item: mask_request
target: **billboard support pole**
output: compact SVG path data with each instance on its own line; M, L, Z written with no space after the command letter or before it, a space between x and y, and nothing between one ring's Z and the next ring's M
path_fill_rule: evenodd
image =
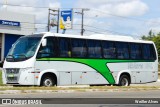
M57 13L58 11L57 18L57 33L59 33L59 12L60 14L59 10L58 8L58 10Z
M60 9L58 7L58 10L54 9L50 9L49 7L48 18L48 28L47 26L48 30L49 33L50 29L50 25L51 27L50 22L50 18L52 14L55 18L56 15L57 19L57 25L53 25L56 26L57 26L57 31L56 31L58 34L59 30L59 13ZM52 13L55 12L57 13Z

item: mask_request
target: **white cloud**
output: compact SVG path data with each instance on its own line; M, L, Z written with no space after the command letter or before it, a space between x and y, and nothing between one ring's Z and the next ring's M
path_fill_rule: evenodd
M19 5L28 6L33 6L37 4L38 0L1 0L0 3L7 4Z
M148 32L147 32L148 34L149 30L151 30L155 33L159 33L160 31L160 25L159 27L160 23L160 18L155 18L147 20L145 24L148 26Z
M92 26L97 26L97 27L102 29L106 29L106 33L105 31L106 34L108 29L109 30L108 32L112 31L115 32L122 34L128 34L140 36L149 29L149 25L148 27L145 22L143 22L135 20L130 20L130 18L121 18L122 15L122 17L131 17L142 16L148 12L149 8L147 4L141 0L79 0L77 4L75 4L75 7L84 8L90 8L90 10L89 11L85 11L85 16L95 18L93 19L96 19L91 21L93 22L88 24ZM95 31L98 31L98 29L95 29ZM120 16L120 17L116 17L119 16ZM86 18L85 19L86 21ZM98 21L95 21L96 20ZM99 23L100 22L102 23Z
M76 6L78 6L82 8L95 8L106 13L105 15L101 13L101 15L100 14L99 12L96 13L100 15L100 16L108 16L107 13L114 14L114 15L127 16L137 16L145 14L149 8L148 7L145 3L140 0L100 0L102 1L96 0L79 0Z
M6 5L1 6L0 10L1 8L2 10L4 9L8 11L16 12L26 14L30 14L35 15L35 20L36 22L34 23L46 23L44 24L37 24L35 25L37 29L38 32L46 31L48 18L48 8L59 8L61 7L61 3L57 0L51 0L53 1L49 0L3 0L5 1L0 1L0 3L7 4L5 3L15 5L22 5L20 6L9 6L9 4L6 8ZM47 8L33 8L35 7L49 7ZM24 7L26 6L32 6L30 7ZM6 1L8 2L3 2Z
M61 3L57 0L52 0L52 2L49 0L7 0L7 3L7 4L19 5L22 5L20 6L10 6L8 5L7 8L6 7L4 4L3 8L2 6L1 9L8 9L7 10L7 11L11 11L21 13L30 14L35 15L36 19L36 22L41 23L47 22L48 18L48 8L34 8L35 7L46 7L55 8L59 8L61 7ZM0 3L4 3L5 5L6 2L2 1ZM24 7L26 6L32 6L30 7ZM33 6L33 9L32 7Z
M122 3L116 6L112 12L117 12L118 15L127 16L136 16L143 15L148 9L147 5L142 2L138 0L134 0L136 1L126 2L128 3Z
M156 33L160 33L160 27L153 27L149 29L151 30L155 33L158 34Z
M151 18L153 19L146 20L146 25L150 26L154 26L155 27L160 25L160 18Z
M104 29L114 30L112 31L131 33L135 32L139 34L146 32L148 33L149 29L155 29L157 32L159 28L157 23L151 23L159 19L153 19L153 20L146 23L147 22L134 21L121 18L117 17L112 17L108 14L131 17L134 16L142 16L146 13L148 12L149 8L142 0L78 0L74 3L76 3L74 7L79 8L90 8L90 10L84 12L84 24L87 25ZM9 11L19 12L21 13L32 14L36 15L36 22L39 23L47 23L48 18L48 9L46 8L32 8L24 7L8 6L7 9ZM10 4L21 5L26 6L43 7L57 8L61 8L61 5L60 0L7 0L8 2L6 3ZM81 24L81 15L74 15L74 24ZM81 27L80 25L78 26L79 25L75 26L75 29L80 29ZM39 27L44 27L47 25L36 25ZM80 33L80 30L76 30L73 32L77 33L76 32ZM0 0L0 3L4 3L4 0ZM67 30L67 34L68 32L72 32L72 30ZM61 0L63 4L65 2ZM77 9L76 11L82 11ZM99 29L95 29L96 32ZM72 7L72 3L69 4L71 4L70 6ZM90 30L94 30L92 29L90 28ZM4 8L3 8L1 9L6 9ZM67 1L70 2L69 0Z

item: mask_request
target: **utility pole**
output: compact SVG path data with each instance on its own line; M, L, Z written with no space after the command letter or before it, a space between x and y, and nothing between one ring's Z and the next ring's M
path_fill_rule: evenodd
M60 9L59 8L57 9L50 9L49 7L48 18L48 33L50 30L50 26L52 26L54 26L52 27L57 26L57 33L59 33L59 19ZM80 12L76 12L74 13L81 14L81 19L82 17L81 22L82 20L81 25L81 35L83 36L85 30L84 27L84 23L83 25L84 21L84 11L88 11L90 10L86 8L82 8L82 11ZM51 15L56 16L57 16L57 23L54 23L53 21L53 24L50 20ZM52 25L50 24L52 23ZM54 12L54 13L53 14L53 12ZM56 13L55 14L55 12L56 12ZM65 31L64 30L64 32L65 32Z
M81 25L81 36L83 36L85 30L83 24L84 26L83 22L84 24L84 11L89 11L89 9L85 8L86 9L83 8L81 12L76 12L74 13L81 14L82 18L81 16L82 20Z
M84 9L82 9L82 13L81 14L82 18L81 29L81 34L83 37L84 28L83 27L83 23L84 13Z
M50 9L48 9L48 33L50 30Z
M54 21L52 26L55 27L53 26L57 26L57 33L59 33L59 10L61 9L54 10L56 9L50 9L49 7L48 18L48 33L50 30L50 25L51 27L50 23L50 19L51 15L56 16L57 16L57 23L55 25ZM53 12L58 12L56 13L51 13Z

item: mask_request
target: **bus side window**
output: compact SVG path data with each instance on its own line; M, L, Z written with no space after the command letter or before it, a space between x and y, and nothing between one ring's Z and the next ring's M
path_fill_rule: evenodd
M106 41L102 41L102 45L103 49L102 47L103 51L103 56L104 58L108 58L112 59L116 58L116 51L115 47L114 42Z
M55 44L54 39L53 37L48 37L46 38L47 40L47 45L43 47L41 43L41 45L37 55L38 58L50 57L54 57L55 56L55 52L54 49L55 51L54 46L54 42Z
M117 42L116 44L117 52L117 58L120 59L129 59L129 54L128 43L121 42Z
M102 58L101 49L101 45L100 41L90 40L87 41L88 49L88 57L91 58Z
M86 57L87 53L86 42L86 40L78 39L72 39L71 43L72 47L72 57L80 57L81 58Z
M130 58L133 59L141 59L141 45L140 44L132 43L130 45Z
M59 54L59 57L71 57L71 52L69 48L69 39L65 38L58 38Z

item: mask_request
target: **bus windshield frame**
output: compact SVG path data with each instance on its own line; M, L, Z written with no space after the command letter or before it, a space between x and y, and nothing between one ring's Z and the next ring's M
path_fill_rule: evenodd
M43 35L38 34L40 35L35 35L23 36L18 39L12 46L12 47L9 52L6 58L6 61L9 62L15 62L24 61L34 56L38 46L41 40Z

